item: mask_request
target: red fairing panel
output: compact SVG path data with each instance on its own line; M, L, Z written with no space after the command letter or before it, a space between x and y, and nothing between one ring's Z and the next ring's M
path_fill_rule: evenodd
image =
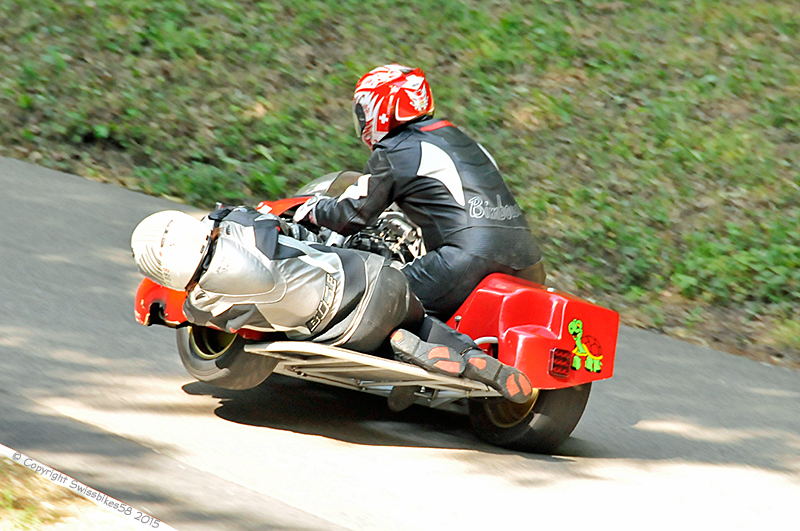
M447 324L475 339L488 336L498 338L498 359L523 371L535 387L542 389L558 389L612 377L620 316L614 311L598 306L580 298L503 274L492 274L482 281Z
M156 283L148 278L144 278L138 288L135 300L135 315L136 321L143 325L147 326L151 324L151 309L154 303L162 308L164 321L169 325L176 326L187 321L183 311L183 304L187 295L187 292L173 290Z
M306 202L309 198L308 196L304 196L300 197L295 197L272 201L261 201L256 208L258 210L264 212L264 208L269 207L269 212L275 215L279 215L292 208L301 205Z

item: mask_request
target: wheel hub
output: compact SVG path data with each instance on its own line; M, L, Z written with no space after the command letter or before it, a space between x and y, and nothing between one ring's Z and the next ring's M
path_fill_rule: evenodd
M483 406L487 416L494 425L500 428L510 428L517 425L527 417L532 410L536 403L539 395L539 389L534 389L533 394L530 400L521 404L512 402L508 400L487 400Z
M211 329L204 327L193 327L190 334L190 343L195 353L200 357L207 360L217 359L227 351L234 342L236 335L221 331Z

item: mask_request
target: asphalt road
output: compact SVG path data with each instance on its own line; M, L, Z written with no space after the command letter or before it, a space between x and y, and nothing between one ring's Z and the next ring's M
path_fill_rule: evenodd
M222 391L191 380L179 362L172 331L160 327L144 328L133 321L133 296L140 277L130 257L129 236L136 223L153 211L183 207L166 200L0 158L0 441L158 518L179 530L332 529L474 529L554 526L574 528L614 526L618 529L726 528L731 529L781 529L798 527L795 505L800 496L800 374L633 329L622 328L614 378L595 384L585 415L571 437L555 456L524 455L491 447L472 437L465 417L416 407L393 414L379 398L274 376L253 391Z

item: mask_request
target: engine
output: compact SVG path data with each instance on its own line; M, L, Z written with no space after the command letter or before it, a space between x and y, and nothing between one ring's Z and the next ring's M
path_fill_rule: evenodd
M349 248L375 253L404 264L408 263L425 254L425 248L421 233L418 227L407 220L402 212L395 210L387 210L380 217L376 223L349 237L343 242L342 247Z

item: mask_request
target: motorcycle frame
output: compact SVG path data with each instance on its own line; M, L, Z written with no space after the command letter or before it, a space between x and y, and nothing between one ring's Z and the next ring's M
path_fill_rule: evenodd
M505 363L523 371L537 390L560 389L610 378L613 374L619 319L618 313L575 296L522 279L496 273L484 279L446 324L471 337L486 351ZM291 341L259 343L267 335L242 328L235 333L257 342L246 346L246 351L278 359L274 373L385 396L396 386L416 386L417 403L444 409L464 409L464 398L495 397L500 395L483 384L465 379L432 374L420 368L396 361L311 342ZM172 290L145 278L136 292L135 319L142 325L161 324L172 328L188 323L183 311L186 292ZM260 203L257 210L280 215L302 204L308 197L301 196ZM583 339L591 340L591 349L585 346ZM580 327L580 334L572 333Z

